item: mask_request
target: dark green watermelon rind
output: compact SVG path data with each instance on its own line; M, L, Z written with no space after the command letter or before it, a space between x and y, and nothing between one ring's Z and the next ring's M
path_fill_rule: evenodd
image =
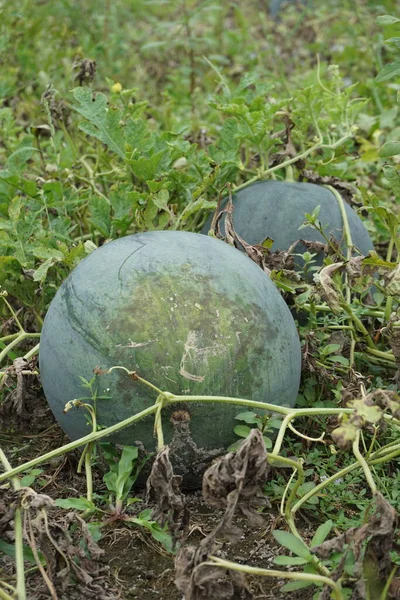
M320 206L319 219L327 236L332 236L339 241L342 251L346 254L347 248L343 231L343 220L339 204L333 193L327 188L313 184L269 180L255 183L241 190L233 196L233 218L235 231L248 243L253 245L260 244L268 237L274 240L272 250L286 250L297 240L301 239L325 243L324 237L312 227L299 228L304 222L306 213L311 214L317 206ZM361 255L368 255L369 251L374 249L372 241L361 220L353 209L345 202L345 207L353 244ZM201 232L207 235L211 226L212 216L211 214ZM300 242L292 252L302 254L308 249ZM300 269L305 263L297 257L296 266ZM322 265L323 255L317 257L317 264ZM226 217L222 216L222 232L224 236L223 222ZM226 204L225 200L220 208L224 208Z

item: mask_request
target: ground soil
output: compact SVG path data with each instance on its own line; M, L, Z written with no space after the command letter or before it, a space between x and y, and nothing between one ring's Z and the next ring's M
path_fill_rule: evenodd
M101 538L99 545L103 551L94 568L92 563L88 569L91 579L90 583L71 583L71 577L56 585L58 600L114 599L139 600L184 600L175 585L174 556L169 554L142 528L132 527L116 522ZM12 406L10 397L2 409L0 425L0 445L13 466L41 455L67 442L67 438L55 422L38 385L29 389L22 407ZM273 529L286 527L279 519L278 511L273 507L265 513L265 524L259 529L252 527L243 519L237 519L236 524L244 531L238 543L221 543L217 553L236 562L264 568L274 568L273 558L283 552L270 533ZM33 489L54 499L61 498L85 496L85 477L76 473L80 452L75 451L40 466L43 470L33 485ZM199 490L186 495L190 514L190 528L185 544L196 544L215 527L223 512L207 507ZM287 593L279 592L284 581L273 578L252 577L249 581L254 598L266 600L311 600L313 592L309 589ZM28 570L26 579L29 599L42 600L52 597L37 569L26 563ZM14 561L0 551L0 579L13 585ZM51 507L48 511L49 522L59 527L64 527L66 510ZM11 488L0 484L0 525L2 516L1 507L5 510L10 503ZM94 472L94 490L104 490L101 474ZM302 534L308 538L307 524L303 524ZM143 490L135 490L135 494L144 499ZM9 528L7 535L11 544L12 535Z

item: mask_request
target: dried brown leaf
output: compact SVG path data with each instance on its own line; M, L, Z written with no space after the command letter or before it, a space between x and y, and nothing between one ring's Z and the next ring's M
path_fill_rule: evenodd
M268 473L267 455L263 438L261 431L257 429L252 429L249 435L235 453L229 453L215 461L206 471L203 478L203 497L209 505L220 508L224 507L232 511L233 502L238 509L255 524L262 524L263 518L255 511L256 506L264 506L269 503L262 491L262 487L266 480Z
M319 274L319 279L321 295L335 314L340 314L342 296L341 292L337 285L333 280L332 275L341 268L345 264L342 262L337 262L322 268Z
M179 489L182 481L182 477L174 474L172 465L169 458L169 447L165 446L158 454L153 464L151 472L147 481L147 503L155 505L152 512L153 518L162 526L167 523L174 543L185 535L187 531L189 523L189 514L184 496Z

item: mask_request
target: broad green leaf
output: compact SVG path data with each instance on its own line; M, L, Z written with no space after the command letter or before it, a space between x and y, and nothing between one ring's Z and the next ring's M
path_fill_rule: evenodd
M88 206L90 214L90 221L93 225L103 236L107 237L110 235L111 221L110 211L111 209L110 205L104 197L98 196L94 196L89 199Z
M299 557L295 557L280 555L282 556L279 556L275 557L273 562L278 565L284 566L301 565L307 564L308 561L306 559Z
M260 423L261 421L260 419L254 412L250 411L245 411L241 413L237 415L236 415L235 419L238 420L243 421L247 423L252 424Z
M400 61L394 61L394 62L387 64L378 74L375 79L378 82L382 82L397 76L400 76Z
M387 141L381 148L379 152L379 156L382 158L387 158L400 154L400 141Z
M104 473L103 480L106 485L108 490L112 492L117 493L117 488L116 484L117 478L117 472L113 471L110 470L110 471L105 474Z
M333 524L332 520L329 520L319 526L314 535L311 541L310 546L312 548L319 545L323 543L329 534L332 529L333 525Z
M87 122L83 122L79 124L80 129L86 133L95 137L108 146L114 152L122 158L126 157L124 146L125 143L123 131L120 125L121 115L121 111L107 107L107 99L105 95L101 93L94 94L90 88L86 87L80 87L73 90L74 98L79 103L72 105L76 111L87 119Z
M394 37L386 40L385 41L386 44L390 44L389 43L393 44L398 48L400 48L400 37Z
M51 258L60 261L64 259L64 254L60 251L50 247L38 246L33 251L33 255L37 258L44 260Z
M323 355L325 356L333 353L336 352L340 349L340 345L338 344L329 344L323 348L322 351Z
M138 457L138 448L130 446L124 446L121 455L118 465L118 475L115 483L116 487L116 494L120 497L128 493L133 483L133 477L130 482L130 476L134 467L134 463Z
M332 355L334 356L329 356L327 360L329 360L329 361L341 364L344 366L349 366L349 359L340 355Z
M247 426L243 425L236 425L234 429L234 433L239 436L245 438L248 436L251 430L251 428Z
M29 473L25 475L21 478L20 483L22 487L31 487L35 480L37 476L41 474L43 471L43 469L32 469Z
M125 523L130 523L139 525L150 531L152 537L161 543L169 553L174 553L173 544L171 536L165 528L162 529L155 521L150 520L152 510L150 508L149 510L140 512L139 517L134 517L126 519Z
M304 558L308 560L310 556L310 552L308 548L304 542L300 539L291 533L286 531L274 530L272 533L277 542L291 551L299 557Z
M383 168L384 174L387 180L388 180L393 191L397 196L400 196L400 174L398 170L392 165L384 165Z
M265 436L263 436L263 440L265 445L265 448L268 450L270 450L272 447L273 446L272 441L269 437Z
M38 148L30 146L22 146L14 152L9 156L6 162L6 166L9 171L13 174L19 173L22 168L25 164L32 156L34 152L39 152Z
M394 24L400 22L400 19L392 15L379 15L376 20L377 24L382 25L389 25Z
M126 142L132 150L137 150L141 154L146 154L154 147L154 141L149 134L148 124L142 119L140 118L135 120L129 119L125 127Z
M83 497L75 498L58 499L55 501L55 505L65 509L88 510L95 510L96 508L93 502L90 501Z
M138 159L134 160L129 160L129 163L135 176L142 181L151 180L155 179L162 161L166 154L166 150L162 150L154 154L149 157L142 157Z
M13 544L9 544L4 541L0 539L0 553L3 553L11 558L15 559L15 547ZM32 564L36 564L36 560L32 551L29 546L23 545L23 553L24 559ZM45 558L42 553L43 552L38 551L39 559L41 564L45 566L46 562Z
M36 269L33 275L33 279L34 281L43 282L46 278L48 270L53 266L54 262L55 262L53 258L50 258L46 260L38 267L40 268Z
M160 210L164 210L168 212L169 212L168 202L169 198L169 193L167 189L161 189L157 194L153 194L152 199L154 203Z

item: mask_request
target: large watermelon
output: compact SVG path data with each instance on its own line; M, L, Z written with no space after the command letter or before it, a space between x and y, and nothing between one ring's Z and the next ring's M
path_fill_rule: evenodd
M57 420L73 440L90 432L83 410L62 411L67 400L88 396L80 378L91 379L96 366L106 369L117 364L133 370L162 389L177 394L226 395L291 406L295 403L300 377L300 346L293 318L279 293L265 273L245 255L219 240L193 233L167 231L138 234L107 243L83 260L62 285L51 304L45 319L40 346L40 374L45 394ZM165 411L163 422L166 442L171 444L171 454L178 472L188 475L186 483L196 482L210 458L224 451L235 438L233 431L238 405L199 403L176 404ZM123 371L117 370L97 378L98 395L110 398L97 400L98 424L111 425L153 404L156 398L150 389L132 379ZM138 443L147 450L154 451L153 416L117 434L114 440L124 444Z
M233 196L233 219L235 231L249 244L260 244L268 237L274 240L271 250L286 250L295 242L300 239L311 241L325 242L324 237L312 227L299 228L305 220L305 213L311 214L317 206L320 206L319 219L328 238L332 236L340 242L342 250L346 252L347 248L344 237L342 213L337 199L329 189L315 184L268 180L255 183L244 188ZM367 255L373 248L372 240L362 222L354 210L345 202L345 208L354 247L363 255ZM302 254L308 249L300 242L292 252ZM210 228L212 216L210 216L201 233L207 234ZM303 263L300 258L296 258L297 269L301 267ZM316 261L321 265L323 256L319 254Z

